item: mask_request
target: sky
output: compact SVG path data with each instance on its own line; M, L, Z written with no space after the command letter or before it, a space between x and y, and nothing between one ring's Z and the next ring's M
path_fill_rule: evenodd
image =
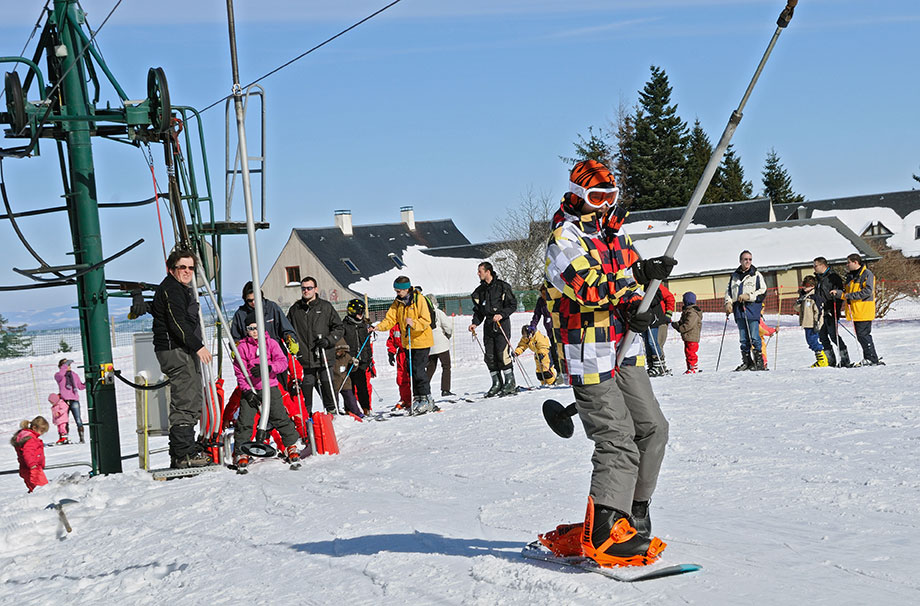
M562 0L444 3L431 0L403 0L380 15L261 82L267 93L266 189L269 230L258 233L260 272L263 278L294 228L331 226L335 209L351 209L355 224L399 221L399 207L412 204L418 220L451 218L472 242L490 240L497 215L513 211L528 192L558 197L565 190L568 167L558 157L571 155L577 135L614 120L618 105L633 106L653 64L668 73L679 115L689 123L698 118L713 141L718 139L768 44L782 1ZM872 4L847 0L803 0L779 40L732 140L756 192L766 152L776 149L798 192L811 199L907 190L918 184L910 176L920 172L920 121L916 109L920 83L907 75L920 46L916 33L920 15L918 3L894 0ZM166 72L172 104L204 108L230 92L231 78L225 2L162 0L152 12L148 4L124 0L96 37L108 65L131 99L145 97L147 68L160 65ZM388 4L384 1L236 1L241 81L248 83ZM165 275L155 207L101 211L104 253L109 256L142 237L143 245L107 267L107 277L157 282ZM99 139L93 143L100 202L139 200L153 195L150 175L140 150ZM38 158L3 161L7 189L14 212L60 204L61 187L55 149L45 140ZM20 219L22 230L41 256L53 266L71 262L69 233L65 216ZM224 219L224 103L202 114L217 218ZM40 1L5 6L0 27L0 56L19 55L39 14ZM0 293L0 312L75 303L75 288ZM37 267L5 220L0 226L6 261L0 265L0 285L23 284L28 280L11 269ZM224 238L224 282L233 295L250 275L245 237ZM116 0L82 0L91 27L99 27ZM159 179L165 181L161 149L153 149ZM232 219L244 219L241 197L235 196ZM101 104L118 98L109 88L103 88ZM249 136L251 149L260 136L254 124ZM1 139L0 146L16 146L17 140Z

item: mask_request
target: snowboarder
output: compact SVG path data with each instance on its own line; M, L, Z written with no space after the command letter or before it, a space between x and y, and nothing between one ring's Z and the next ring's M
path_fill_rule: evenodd
M369 376L373 362L373 348L370 337L369 324L365 319L366 306L362 300L356 298L349 301L346 309L347 313L343 321L344 329L344 338L348 345L353 367L350 372L349 379L358 402L364 414L369 414L371 409L371 400L370 395L371 389ZM336 379L336 389L340 383Z
M846 277L843 291L835 289L830 291L832 297L842 299L846 307L846 318L853 322L857 339L863 351L863 359L857 366L865 366L884 365L878 357L871 334L872 322L875 318L875 302L874 275L864 264L861 256L857 253L848 255L846 265L848 272Z
M798 291L798 298L792 308L799 314L800 325L804 330L806 343L814 353L816 360L812 367L828 367L828 359L822 346L818 334L824 317L814 299L817 282L815 276L804 276L802 286Z
M326 412L332 413L336 412L334 389L329 383L330 367L334 360L335 344L344 336L344 325L331 303L318 297L316 278L308 276L301 281L302 298L291 306L287 315L296 333L299 345L298 358L303 368L302 388L308 412L312 414L313 391L318 388Z
M451 391L451 358L450 349L453 332L453 325L451 320L440 308L436 297L430 297L430 301L434 310L437 320L437 326L433 330L433 344L429 354L429 360L426 372L430 383L439 362L441 367L441 397L455 396Z
M813 262L817 285L815 291L814 298L822 313L823 319L819 333L819 338L830 366L838 366L833 346L838 346L840 356L839 367L849 367L851 364L846 343L839 337L839 320L843 306L840 300L830 295L831 290L843 291L843 280L835 271L831 270L825 257L816 257Z
M612 172L599 162L590 160L577 163L571 171L569 189L552 220L552 231L546 251L546 279L556 336L564 352L563 362L574 390L576 407L588 437L595 442L592 479L584 525L563 525L540 539L558 555L583 555L603 566L642 565L656 560L666 544L651 535L649 504L657 479L668 435L668 425L655 398L647 372L639 366L643 361L639 341L633 341L621 366L617 368L617 349L627 329L641 335L652 321L652 312L637 313L641 296L636 285L666 279L676 261L664 256L641 261L629 237L619 232L627 213L617 202L618 192Z
M59 369L54 378L58 385L60 397L68 403L69 410L76 424L80 443L84 443L84 426L81 417L79 398L78 391L85 389L85 385L77 374L71 370L71 365L75 362L71 359L63 359L59 361Z
M399 325L404 347L408 352L413 398L410 410L411 414L422 414L435 410L435 404L430 392L430 386L426 372L430 348L433 342L432 331L432 320L428 304L423 295L413 288L410 279L406 276L398 276L393 285L396 296L382 321L377 324L375 329L381 332L388 331L394 326Z
M37 416L32 421L24 420L20 422L20 428L11 439L11 443L16 451L19 464L19 473L31 493L36 487L49 484L44 472L45 463L44 444L40 437L49 430L49 424L43 416Z
M153 335L154 351L162 371L170 380L169 427L169 447L172 468L200 467L212 464L209 457L199 449L194 430L202 414L204 395L201 364L209 365L213 357L204 344L202 328L199 319L199 305L190 286L196 267L195 255L189 250L179 248L171 252L166 262L168 274L156 289L150 309L153 320Z
M59 434L59 438L55 444L67 444L71 443L68 436L69 430L68 416L69 404L57 393L53 393L49 395L48 399L51 404L52 412L52 422L57 428Z
M767 290L765 278L752 264L752 253L745 249L739 256L740 265L731 275L726 290L724 301L726 315L733 314L738 328L742 363L734 370L738 371L753 370L765 370L762 353L762 344L758 336L758 324Z
M694 374L698 372L698 352L702 322L702 312L697 303L697 298L694 292L688 291L683 294L682 301L682 310L680 320L671 324L680 334L684 344L684 350L687 369L684 374Z
M234 362L234 372L242 393L240 403L239 416L234 435L234 462L239 470L249 465L249 457L241 451L242 444L250 440L253 433L254 421L262 402L260 394L263 388L261 377L257 320L254 310L250 310L245 318L246 337L237 344L239 356ZM278 342L269 336L267 330L265 341L269 375L269 395L270 399L269 422L281 435L284 448L283 452L288 462L295 463L299 461L300 455L296 443L300 436L284 405L283 396L280 390L277 375L288 370L288 361ZM244 368L248 370L250 381L247 377Z
M492 385L485 395L487 397L512 394L517 392L511 355L510 335L511 325L510 316L517 308L517 301L510 285L506 282L499 279L491 263L483 262L478 265L478 275L481 282L471 295L473 303L473 318L468 330L475 334L476 327L485 322L483 334L484 359L492 379Z
M534 352L536 368L536 376L542 385L554 385L558 376L551 364L550 355L550 343L548 338L529 326L523 326L521 338L512 354L518 356L528 349Z

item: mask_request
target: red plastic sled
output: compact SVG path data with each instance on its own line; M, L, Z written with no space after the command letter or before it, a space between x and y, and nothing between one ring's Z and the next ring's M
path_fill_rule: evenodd
M318 411L313 413L313 422L317 454L339 454L339 450L333 426L333 414Z

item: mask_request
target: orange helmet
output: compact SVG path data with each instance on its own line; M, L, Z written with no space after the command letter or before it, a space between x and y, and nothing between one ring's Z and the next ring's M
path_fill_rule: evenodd
M570 174L569 191L589 206L597 210L613 207L616 203L619 191L616 185L614 176L606 166L596 160L586 160L576 164Z

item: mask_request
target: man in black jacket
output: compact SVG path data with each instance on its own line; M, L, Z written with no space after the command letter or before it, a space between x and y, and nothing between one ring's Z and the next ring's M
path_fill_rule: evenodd
M287 316L295 330L300 345L298 358L303 368L303 391L308 411L312 413L313 388L319 387L324 406L327 412L335 412L336 408L333 388L330 384L330 365L335 359L334 351L336 344L344 335L344 326L338 314L329 302L319 298L316 279L308 276L301 281L302 298L289 309Z
M203 399L201 364L210 364L212 356L203 343L203 333L199 318L199 305L190 286L195 270L196 262L192 251L177 248L169 256L166 263L169 273L156 289L150 311L153 317L153 339L155 354L163 372L170 380L169 427L169 449L173 468L201 467L210 464L209 458L198 450L194 434L194 426L199 420L202 413Z
M473 302L473 318L468 330L474 333L477 326L485 321L483 335L484 359L492 379L492 387L486 392L485 397L517 393L517 387L515 383L509 338L511 327L510 316L517 308L517 300L509 284L498 279L491 263L484 262L478 265L478 273L481 283L471 295Z
M843 304L841 300L831 296L831 290L843 291L843 279L828 266L827 259L823 257L816 257L813 262L814 271L818 282L814 292L814 298L815 302L823 314L823 323L819 330L819 338L830 366L837 366L837 360L834 350L834 345L838 346L840 353L839 367L846 367L851 366L846 345L838 334L840 312Z
M354 366L349 376L356 392L357 399L365 414L370 414L370 386L368 374L373 362L373 352L370 338L374 333L369 331L369 325L365 320L365 303L359 299L352 299L347 306L347 314L343 321L344 327L344 338L349 347L349 352L353 359Z

